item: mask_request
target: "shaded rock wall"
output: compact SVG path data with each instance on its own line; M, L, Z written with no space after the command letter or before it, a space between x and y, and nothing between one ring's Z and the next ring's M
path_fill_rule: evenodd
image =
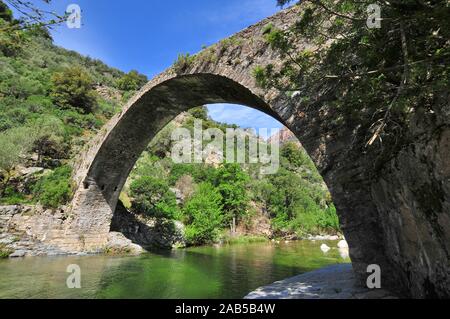
M168 249L186 246L184 235L184 225L180 222L158 218L149 218L127 211L125 207L119 203L111 223L111 230L114 232L119 232L123 234L134 243L143 247L150 248L157 248Z

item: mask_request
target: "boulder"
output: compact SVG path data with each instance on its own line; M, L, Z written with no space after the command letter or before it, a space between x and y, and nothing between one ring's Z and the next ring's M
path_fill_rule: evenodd
M110 232L108 236L108 243L106 248L106 252L121 254L125 254L138 255L144 252L144 249L140 246L136 244L132 243L132 241L126 238L122 233L116 232Z

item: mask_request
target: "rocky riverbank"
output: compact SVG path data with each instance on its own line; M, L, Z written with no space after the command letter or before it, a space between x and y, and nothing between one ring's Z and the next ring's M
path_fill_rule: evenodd
M104 253L111 254L129 254L134 255L145 252L145 248L157 248L168 249L186 247L186 242L184 235L184 225L180 222L162 219L150 218L127 211L123 206L119 206L115 213L111 226L111 231L108 235L104 245L93 251L88 251L82 248L83 239L81 235L74 239L67 235L67 227L71 227L71 218L67 215L65 207L55 210L48 210L36 205L13 205L11 206L0 206L0 257L49 256L79 254L79 255ZM254 238L258 236L269 238L273 236L270 226L270 221L257 216L251 225L244 229L242 225L238 227L237 238ZM335 241L343 238L341 236L311 235L304 239L315 241ZM301 238L289 236L271 240L277 243L294 241ZM73 241L81 244L77 249L71 251L64 248L67 242L71 243ZM344 249L340 256L348 257L348 250ZM331 249L324 246L323 251Z
M0 256L5 257L12 257L69 255L73 252L62 249L65 238L68 217L65 213L65 209L53 210L46 210L39 206L12 205L10 206L0 206ZM111 231L104 246L95 251L83 251L82 246L77 254L96 253L119 254L128 254L135 255L146 251L141 247L149 247L170 249L176 247L184 247L183 227L181 223L160 219L144 218L126 211L118 211L114 218ZM78 240L82 243L82 237Z
M388 291L383 289L370 290L366 288L357 286L352 266L351 264L339 264L303 274L298 276L283 280L264 287L259 288L245 297L245 299L396 299L397 297Z

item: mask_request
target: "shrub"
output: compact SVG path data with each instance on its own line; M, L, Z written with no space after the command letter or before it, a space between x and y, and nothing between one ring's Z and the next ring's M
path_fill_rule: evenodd
M35 140L33 144L33 149L38 155L38 164L40 164L43 157L46 156L53 158L61 157L64 152L62 142L63 142L64 130L63 122L57 118L50 116L41 117L36 120L32 123L32 130L35 137Z
M145 214L152 217L159 217L172 219L178 217L179 213L175 195L170 189L167 183L160 179L149 176L143 176L132 182L130 186L130 193L132 197L132 210L138 213Z
M183 73L192 66L192 65L195 60L195 56L193 56L188 53L184 54L179 54L177 59L174 64L173 67L176 73L179 74Z
M85 70L78 66L74 66L53 74L51 81L52 81L51 96L55 104L64 109L71 108L77 109L84 113L91 113L96 103L96 95L92 88L93 88L93 81L89 74Z
M0 196L0 204L5 205L14 205L25 204L29 204L32 202L22 193L18 193L14 188L14 187L9 186L11 187L7 187L2 196Z
M6 245L0 243L0 259L4 259L9 257L13 252L12 250L6 247Z
M103 114L106 118L110 118L114 116L119 110L120 112L121 106L117 103L112 101L108 101L101 98L98 102L98 108L97 112Z
M222 204L221 206L222 197L218 191L209 183L202 183L192 197L186 204L183 211L189 223L185 231L185 235L187 242L191 245L196 245L210 243L214 241L219 236L221 227L223 223Z
M127 74L123 75L117 82L117 86L120 90L127 91L135 91L141 88L148 80L146 76L139 73L138 71L132 70Z
M250 179L247 173L243 170L239 164L223 164L216 172L214 180L214 185L216 186L222 197L222 203L226 216L224 222L229 224L231 232L234 233L236 229L236 224L241 217L246 214L249 201L249 197L246 189Z
M0 186L0 197L3 196L14 169L18 165L24 161L24 157L29 151L34 143L35 137L28 127L24 127L11 129L0 134L0 175L3 176Z
M200 107L196 107L189 110L188 113L189 113L196 119L198 119L206 121L210 120L208 113L208 110L206 106L202 106Z
M34 187L34 193L37 199L44 207L49 208L56 208L66 203L71 199L72 193L71 177L72 173L72 168L66 165L58 168L48 175L43 177Z

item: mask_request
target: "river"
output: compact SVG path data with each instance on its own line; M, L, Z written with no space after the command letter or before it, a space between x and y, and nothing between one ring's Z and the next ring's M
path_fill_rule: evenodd
M233 245L218 247L198 247L169 251L152 252L138 257L87 256L83 257L42 257L20 259L0 260L0 298L87 298L91 299L116 298L167 298L172 299L229 298L241 298L260 286L333 264L350 262L349 258L342 255L334 248L325 254L319 247L323 242L300 241L287 243L264 243ZM72 263L81 267L81 289L68 289L65 280L70 274L65 271ZM336 247L337 242L325 242L331 247Z

